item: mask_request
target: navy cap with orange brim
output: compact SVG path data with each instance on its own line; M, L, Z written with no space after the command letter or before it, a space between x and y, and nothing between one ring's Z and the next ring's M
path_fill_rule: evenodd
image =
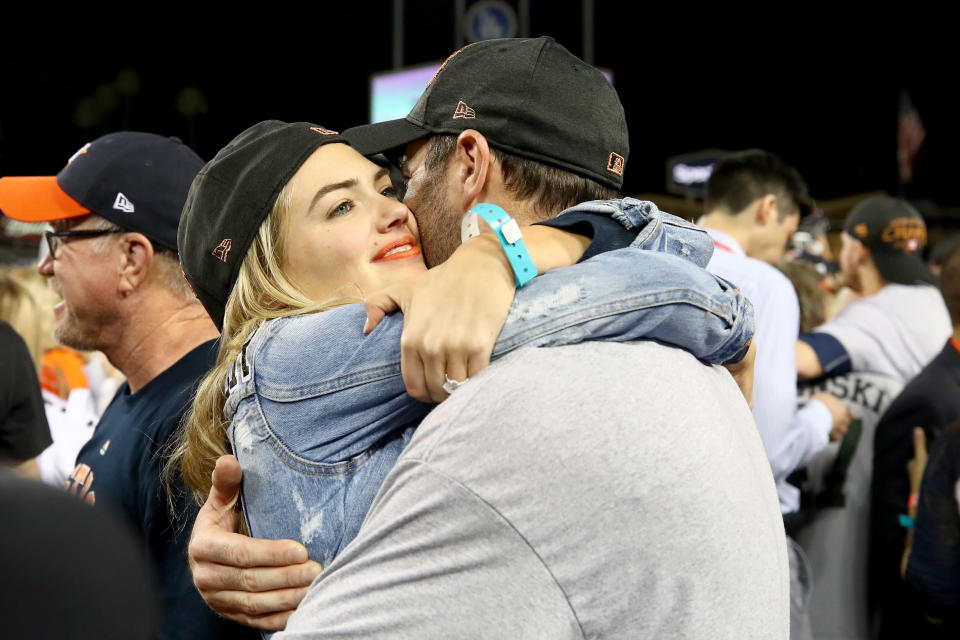
M45 222L82 216L92 212L69 195L58 185L56 176L0 177L0 212L13 219L26 222Z
M203 160L179 139L149 133L124 131L105 135L85 145L72 156L65 167L56 176L36 177L5 177L0 180L0 208L6 216L22 221L43 222L95 214L127 230L144 234L153 244L173 251L177 250L176 234L181 212L192 181L204 164Z

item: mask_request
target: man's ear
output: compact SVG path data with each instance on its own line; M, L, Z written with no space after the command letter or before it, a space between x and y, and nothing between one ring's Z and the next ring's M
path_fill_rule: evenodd
M466 211L476 204L482 202L488 187L488 183L492 170L492 161L491 150L485 137L476 130L468 129L459 134L453 159L454 169L462 210Z
M122 252L120 266L120 291L122 295L126 296L132 293L143 284L147 277L155 255L153 246L149 239L141 233L130 232L122 235L120 241L120 248Z
M767 194L759 199L759 203L756 210L756 221L759 226L765 226L778 221L778 204L777 197L772 194Z

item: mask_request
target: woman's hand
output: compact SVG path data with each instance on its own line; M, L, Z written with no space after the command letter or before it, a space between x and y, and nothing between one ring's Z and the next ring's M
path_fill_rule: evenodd
M507 318L515 291L514 274L499 242L492 233L484 233L462 244L448 261L410 280L393 285L366 298L367 319L364 332L371 332L385 315L398 309L404 313L404 327L401 340L402 374L408 394L421 401L442 402L449 394L442 388L447 380L463 382L488 365L496 340ZM590 240L582 236L546 226L523 228L524 241L539 272L576 263L590 244Z
M409 394L418 400L439 403L449 396L443 388L447 378L461 382L474 375L489 364L495 342L506 320L515 290L513 274L496 239L488 234L473 239L461 248L445 263L409 280L391 286L368 297L365 302L368 318L364 331L369 334L385 314L400 309L404 314L404 327L401 339L401 365L403 380Z

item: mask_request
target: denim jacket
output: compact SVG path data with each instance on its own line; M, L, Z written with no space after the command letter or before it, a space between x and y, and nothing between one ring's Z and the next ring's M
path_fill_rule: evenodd
M415 428L433 406L413 399L405 392L400 369L401 313L388 315L370 335L363 335L364 306L356 304L264 322L251 336L233 367L225 408L230 442L244 470L242 500L250 534L262 538L293 538L306 544L311 558L327 565L355 536L378 489ZM741 352L753 333L753 308L735 287L703 270L714 248L709 236L699 228L643 202L629 199L581 204L639 231L632 247L604 253L579 264L539 276L518 291L492 355L493 361L519 347L565 345L588 339L622 341L648 338L683 347L705 361L722 364Z

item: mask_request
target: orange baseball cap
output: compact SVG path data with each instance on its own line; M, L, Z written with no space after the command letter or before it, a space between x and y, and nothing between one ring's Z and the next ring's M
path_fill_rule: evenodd
M0 177L0 209L7 217L26 222L42 222L70 218L89 214L90 210L75 200L59 187L56 176L27 176L23 177Z

